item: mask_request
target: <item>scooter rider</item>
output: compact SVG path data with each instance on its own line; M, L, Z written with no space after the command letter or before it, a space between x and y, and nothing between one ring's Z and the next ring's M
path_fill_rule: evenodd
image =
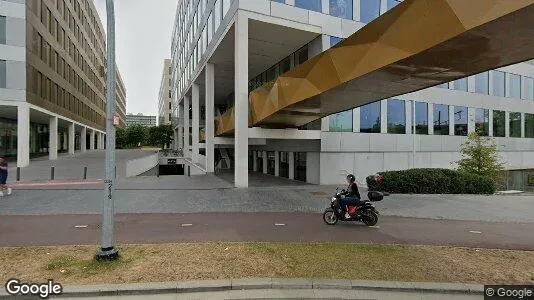
M359 192L358 187L355 181L355 177L353 174L349 174L346 178L348 185L348 189L342 194L346 196L345 197L341 199L341 204L342 208L345 212L345 218L349 219L351 217L348 212L347 207L348 206L356 206L360 205L361 200L360 202L361 197Z

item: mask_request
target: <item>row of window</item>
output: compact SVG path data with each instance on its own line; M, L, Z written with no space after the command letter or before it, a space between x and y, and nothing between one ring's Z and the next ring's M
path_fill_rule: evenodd
M453 135L464 136L468 135L468 108L461 106L452 106L441 104L434 104L430 113L427 102L415 102L415 134ZM484 136L506 137L506 111L493 110L493 117L491 119L489 109L475 108L474 120L475 130ZM395 134L403 134L407 133L406 104L405 100L387 99L386 128L385 132ZM360 107L360 128L355 131L366 133L382 133L381 110L382 102L379 101ZM329 116L329 132L353 132L353 114L352 110ZM522 137L522 120L521 112L509 112L509 137ZM534 114L524 113L525 138L534 138ZM490 134L490 121L494 128ZM450 124L452 125L454 132L450 133ZM429 113L433 114L430 122Z
M389 10L399 4L400 0L354 0L355 1L360 1L360 10L359 21L365 23L369 23L380 15L381 9L381 1L384 1L387 9ZM354 4L353 0L334 0L329 0L328 6L328 11L330 15L341 18L352 20L354 19L354 10L353 8ZM322 0L294 0L294 6L301 8L318 12L323 12ZM285 3L285 0L270 0L272 1L281 3Z
M489 95L527 100L534 100L534 78L506 72L493 70L474 75L474 92ZM448 88L461 91L468 91L468 78L462 78L449 83L445 83L438 86L442 88ZM492 82L492 87L490 92L490 78Z

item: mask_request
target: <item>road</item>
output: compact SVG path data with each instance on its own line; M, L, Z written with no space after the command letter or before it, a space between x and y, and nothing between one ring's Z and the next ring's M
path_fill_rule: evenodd
M534 230L534 223L511 223L408 218L391 216L381 216L377 227L367 227L358 223L340 223L335 226L328 226L323 223L321 214L310 213L170 213L168 214L117 214L116 219L116 237L119 243L161 243L184 242L228 241L303 242L344 242L390 244L415 244L527 250L534 250L534 240L531 235ZM101 233L100 229L101 215L36 215L30 216L6 215L0 218L0 246L33 246L79 244L99 244Z

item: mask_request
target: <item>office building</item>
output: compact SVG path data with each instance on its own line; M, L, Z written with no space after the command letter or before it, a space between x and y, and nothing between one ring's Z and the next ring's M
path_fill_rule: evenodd
M51 160L57 159L58 152L67 152L72 154L76 151L83 151L104 148L106 104L105 91L105 71L106 51L104 30L93 2L89 0L0 0L0 155L16 158L18 167L28 166L31 157L35 156L48 155ZM117 94L116 114L122 127L125 123L126 91L121 76L117 73Z
M158 98L158 124L160 125L164 124L167 125L171 124L172 116L171 111L172 113L171 88L172 82L171 73L172 75L171 60L169 59L165 59L163 69Z
M393 57L408 55L404 49L387 48L388 42L414 48L429 42L434 35L425 28L411 26L403 14L432 9L423 19L432 13L441 14L437 5L462 5L462 1L422 0L401 2L394 0L215 0L185 0L178 3L172 43L173 114L178 120L174 123L177 139L176 148L182 148L193 166L199 166L209 173L227 165L233 169L236 187L248 187L248 172L259 172L317 184L341 184L348 173L354 173L359 182L364 182L367 175L386 170L399 170L411 168L452 168L460 158L460 147L469 132L479 131L483 135L495 138L499 152L515 185L523 187L533 173L534 165L534 66L532 62L511 62L506 66L497 59L479 60L490 47L485 48L471 35L466 35L476 48L435 59L438 55L426 57L427 62L446 65L446 59L457 64L449 69L429 65L425 74L411 75L420 70L391 62L391 71L361 85L357 94L348 92L329 93L340 81L341 72L349 73L339 62L345 59L366 59L357 67L362 69ZM451 26L441 24L435 35L448 34L458 18L444 16L441 22L451 22ZM367 87L376 95L378 90L392 97L360 100L368 96L360 92ZM475 7L459 17L474 15L472 22L486 18ZM334 45L344 46L344 39L362 47L349 52ZM429 38L400 33L397 29L403 26L408 30L428 34ZM360 56L353 56L381 38L388 39ZM323 113L326 102L335 105L330 116ZM480 5L524 5L511 1ZM518 51L510 51L509 58L525 50L517 43ZM496 66L473 73L479 65ZM391 82L403 76L407 79L402 85ZM204 116L206 120L205 131L201 131L200 120ZM503 25L479 29L500 31ZM510 49L514 44L500 43L498 47ZM338 102L346 105L344 111L335 109ZM515 27L514 32L520 36L526 31ZM518 16L515 25L524 24L525 20ZM442 75L447 81L436 77L430 80L432 74ZM523 16L531 14L530 8L525 8ZM389 26L396 29L396 33L387 32ZM457 63L460 58L472 63ZM411 54L416 58L422 48ZM290 92L288 86L300 86ZM454 67L465 71L454 73ZM224 157L231 163L220 163ZM216 155L217 150L229 155ZM411 92L395 94L395 90ZM297 102L313 99L301 105ZM509 11L495 8L494 12ZM431 46L440 49L439 43Z
M140 125L149 127L156 126L157 124L157 120L156 116L148 116L141 114L143 113L139 113L137 114L127 114L126 117L126 124L127 126L134 125Z

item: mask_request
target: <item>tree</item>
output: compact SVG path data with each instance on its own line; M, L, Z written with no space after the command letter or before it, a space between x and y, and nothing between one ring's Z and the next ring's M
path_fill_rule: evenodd
M171 142L173 137L173 133L171 125L160 125L155 127L151 127L147 130L149 131L148 142L151 145L160 147L164 149L166 145L170 145Z
M500 160L497 153L497 148L494 142L489 138L483 137L476 133L470 133L466 142L462 144L461 149L462 159L456 163L458 164L458 170L487 177L492 179L495 183L502 177L504 168L503 164Z
M117 128L116 131L116 146L118 149L122 149L127 147L126 142L126 129L122 128Z
M138 147L143 145L146 144L147 134L147 129L145 126L139 125L131 125L126 128L126 143L125 143L127 147Z

